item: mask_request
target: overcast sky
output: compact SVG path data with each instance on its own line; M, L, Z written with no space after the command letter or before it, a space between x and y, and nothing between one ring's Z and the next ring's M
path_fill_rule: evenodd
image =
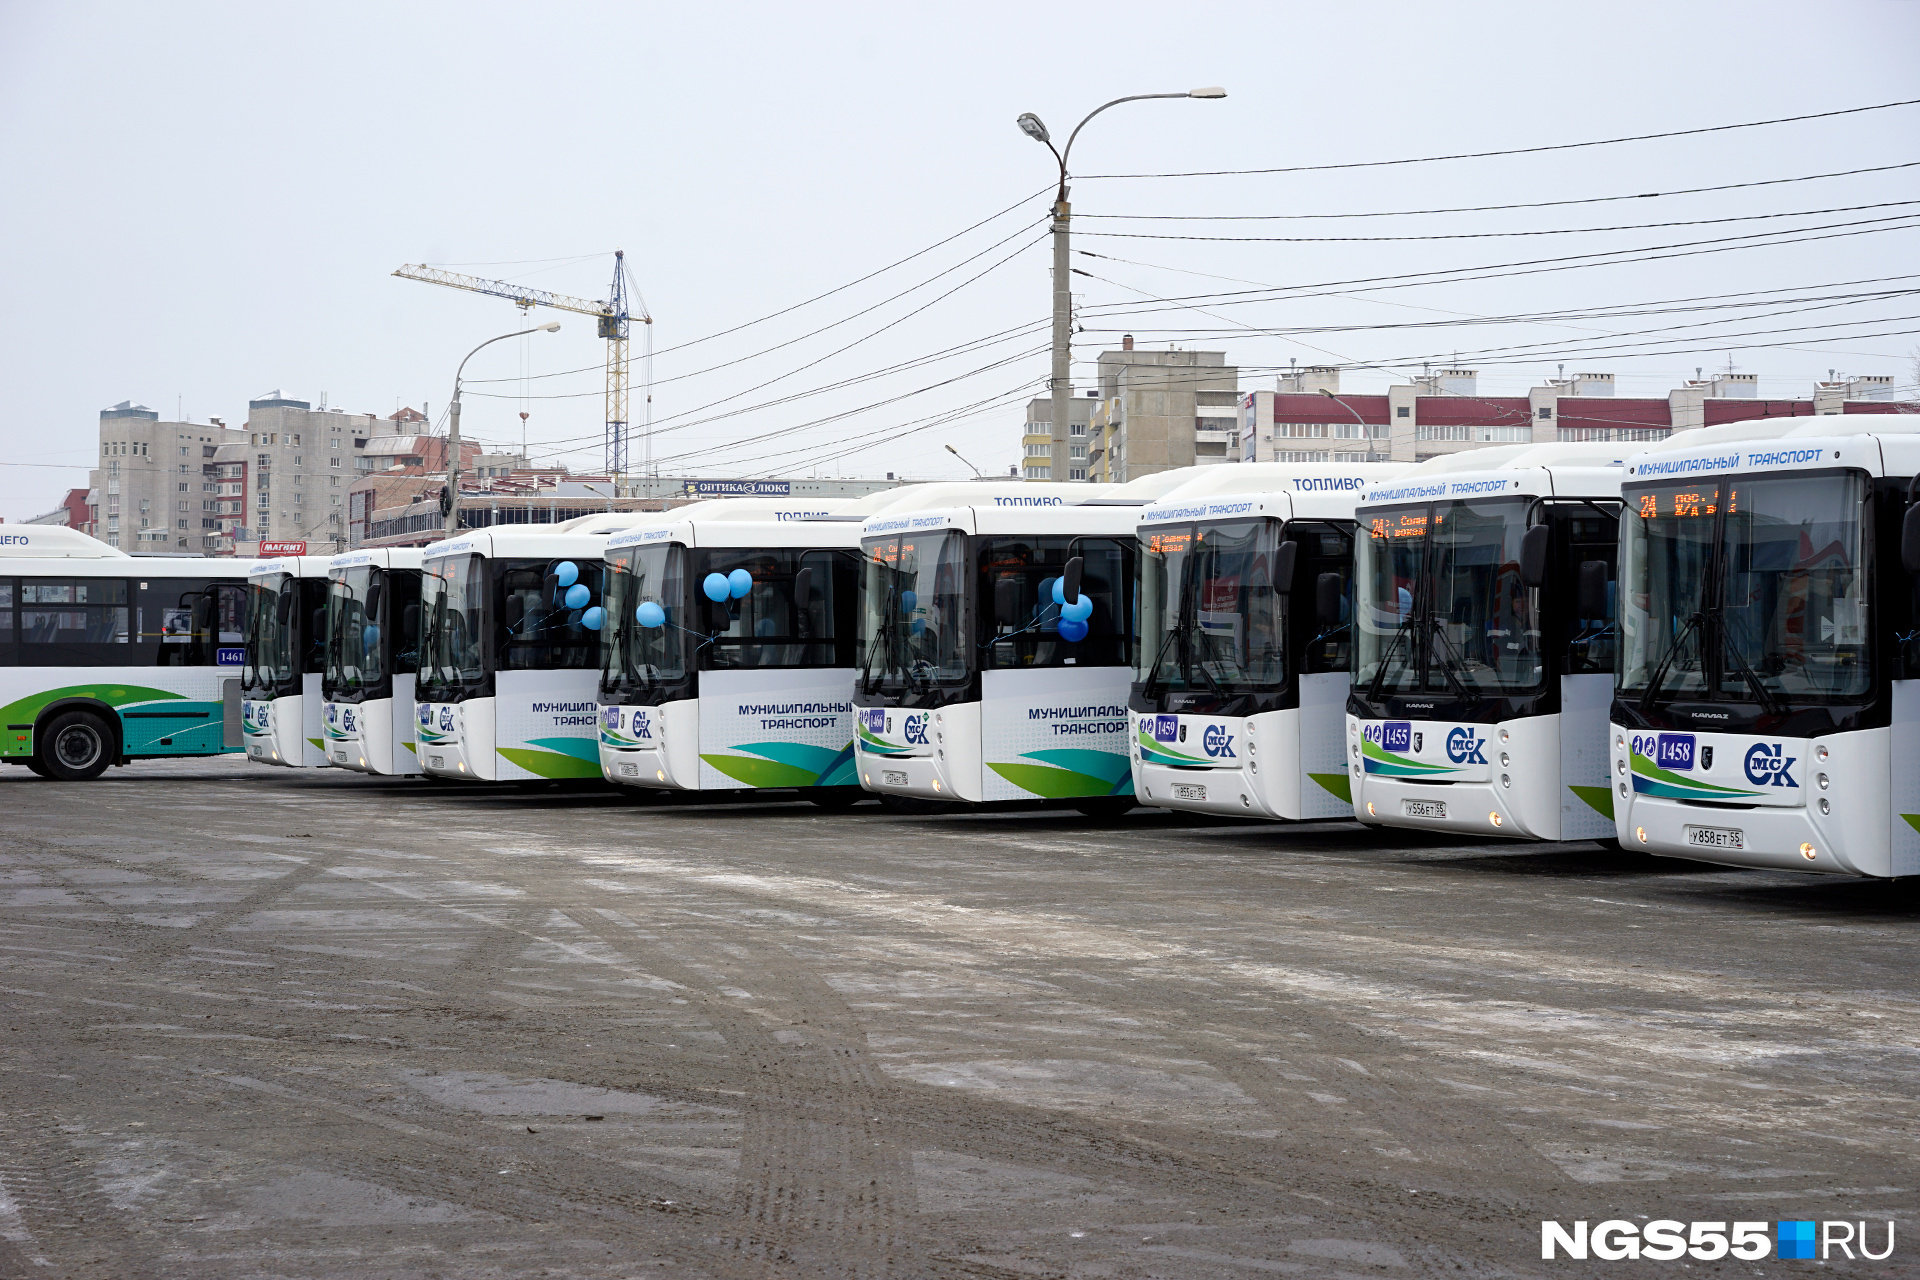
M1023 401L1044 382L1049 281L1043 231L1054 161L1013 122L1033 110L1059 135L1109 97L1222 84L1227 100L1126 103L1089 125L1074 152L1074 207L1082 314L1076 375L1121 334L1226 352L1252 390L1290 362L1347 364L1343 387L1374 392L1458 351L1486 393L1516 393L1566 367L1615 372L1623 394L1661 395L1702 366L1758 374L1762 394L1804 396L1831 368L1913 382L1920 281L1920 167L1700 194L1490 212L1315 218L1666 192L1920 162L1920 107L1528 156L1270 175L1096 179L1093 175L1317 166L1547 145L1753 121L1920 98L1920 5L1909 1L1563 4L545 5L103 5L0 2L0 362L0 516L26 518L86 481L101 408L129 398L171 416L244 422L247 400L271 391L383 415L406 403L443 417L456 362L479 340L520 327L510 302L392 278L401 263L425 262L599 298L620 246L656 319L655 453L664 474L966 475L944 445L1001 474L1017 460ZM465 429L487 441L517 441L524 408L535 457L598 468L604 349L588 317L535 314L563 331L497 344L471 365ZM1657 260L1406 287L1380 277L1682 244ZM852 288L724 336L712 336L843 286L1010 208L987 224ZM1736 293L1724 310L1602 316L1576 314ZM1121 236L1463 237L1426 240L1212 241ZM1759 233L1830 237L1706 254ZM1263 286L1296 289L1290 298L1185 300ZM1642 225L1777 213L1804 216L1657 228ZM1486 233L1625 226L1643 229L1491 238ZM1541 313L1557 319L1499 326L1467 320Z

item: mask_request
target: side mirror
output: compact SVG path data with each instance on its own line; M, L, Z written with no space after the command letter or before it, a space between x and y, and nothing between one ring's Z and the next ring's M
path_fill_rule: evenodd
M291 626L295 613L295 602L293 597L291 593L277 597L275 609L277 623L283 629Z
M1920 499L1910 503L1903 520L1901 539L1901 559L1904 567L1910 575L1920 576Z
M1345 594L1345 585L1341 573L1331 571L1318 574L1315 586L1315 600L1316 616L1319 627L1323 632L1333 629L1340 625L1342 608Z
M503 610L503 624L506 631L511 634L520 624L524 616L524 600L518 593L507 596Z
M812 567L802 567L795 574L792 586L792 596L795 606L803 612L809 608L812 594L813 572Z
M729 630L733 624L733 618L726 602L709 602L710 626L712 630L722 632Z
M384 586L377 578L370 584L364 608L365 618L369 621L377 621L380 616L384 593Z
M999 577L994 583L994 617L997 625L1016 626L1019 609L1019 580L1012 577Z
M1081 584L1084 568L1084 557L1077 555L1068 560L1063 568L1061 590L1065 601L1070 604L1081 597Z
M1527 529L1522 538L1520 551L1519 572L1522 583L1526 588L1539 588L1545 584L1547 574L1551 535L1549 527L1542 524Z
M1575 596L1575 613L1579 619L1602 619L1608 617L1608 563L1602 560L1586 560L1580 564L1577 573Z
M417 603L407 605L402 612L402 642L410 647L419 634L419 630L421 606Z
M1290 595L1294 580L1299 544L1291 539L1278 544L1273 557L1271 575L1272 586L1275 592L1284 595Z

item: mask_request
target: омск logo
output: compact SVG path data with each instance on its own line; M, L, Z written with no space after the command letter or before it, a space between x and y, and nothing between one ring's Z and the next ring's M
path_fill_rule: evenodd
M1482 752L1486 739L1478 736L1469 728L1457 727L1448 732L1446 743L1446 752L1449 759L1458 764L1472 763L1481 764L1487 763Z
M1797 757L1785 757L1783 744L1756 743L1749 749L1744 759L1745 774L1754 786L1799 787L1789 770L1797 761Z

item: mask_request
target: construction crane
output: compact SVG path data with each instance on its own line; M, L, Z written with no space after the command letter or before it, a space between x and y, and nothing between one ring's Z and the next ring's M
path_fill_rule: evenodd
M484 279L433 268L423 264L407 264L393 272L393 276L509 299L526 312L537 306L595 316L598 336L608 341L605 392L605 469L615 480L629 474L629 333L631 321L638 320L643 327L642 473L651 477L653 470L650 427L653 348L653 320L637 288L632 287L622 250L616 250L610 295L606 301L590 300L497 280ZM640 314L630 314L629 292Z

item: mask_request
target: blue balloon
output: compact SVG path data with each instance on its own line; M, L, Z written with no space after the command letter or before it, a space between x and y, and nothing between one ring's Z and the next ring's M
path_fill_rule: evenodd
M1072 643L1076 643L1086 638L1089 632L1089 628L1086 622L1069 619L1063 619L1058 623L1057 631L1062 640Z
M1063 604L1061 610L1062 620L1081 623L1089 619L1093 611L1093 602L1084 595L1080 595L1073 602Z
M903 613L910 615L915 611L917 604L917 594L911 590L903 590L900 595L900 600Z
M703 578L702 589L707 598L716 603L727 601L730 595L730 586L727 576L714 571Z
M604 619L603 609L597 605L585 610L580 620L581 624L588 629L597 631L601 629Z
M365 649L370 652L376 648L379 642L379 627L375 624L367 624L363 629L363 644Z
M578 567L572 561L562 561L555 567L555 575L559 586L564 587L570 586L577 582L579 577Z
M744 568L736 568L727 577L730 594L734 598L743 598L751 591L753 584L753 578Z
M566 589L564 599L566 607L570 609L579 609L585 607L591 599L591 591L586 585L576 583Z
M658 603L653 601L647 601L640 604L636 611L636 619L643 628L657 628L663 626L667 620L664 608Z

